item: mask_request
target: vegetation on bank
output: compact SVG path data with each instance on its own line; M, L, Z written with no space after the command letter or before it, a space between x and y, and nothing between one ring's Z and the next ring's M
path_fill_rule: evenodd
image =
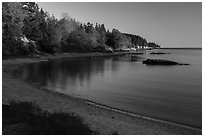
M44 111L37 105L31 102L17 102L11 101L9 105L3 105L2 108L2 125L3 131L2 129L2 134L6 134L29 135L82 135L95 134L83 121L81 117L72 114L64 113L50 113L46 111Z
M115 50L120 50L130 48L147 47L156 48L160 46L152 42L148 43L145 39L141 37L136 35L123 33L118 30L114 29L110 31L106 29L104 24L98 24L94 25L90 23L84 24L75 20L76 19L70 18L67 14L63 14L63 16L61 19L57 19L52 15L45 11L41 8L34 2L3 2L2 5L2 50L3 56L22 55L26 55L45 52L45 53L68 52L93 52L97 51L102 52L112 52Z

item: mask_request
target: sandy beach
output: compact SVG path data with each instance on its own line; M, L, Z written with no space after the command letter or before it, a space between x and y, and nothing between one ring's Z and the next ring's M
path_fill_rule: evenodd
M39 105L42 109L47 110L51 112L64 112L73 113L80 116L84 119L85 123L89 125L91 129L95 131L99 134L107 135L115 133L125 135L145 135L160 134L164 135L197 134L202 134L201 129L196 129L192 128L164 122L147 119L131 115L118 111L111 109L107 109L107 107L103 107L82 99L76 98L53 91L48 90L41 87L37 85L21 79L17 78L12 75L13 71L25 64L43 61L47 61L55 59L63 58L84 57L106 56L119 55L125 53L113 53L109 54L103 53L69 53L67 54L45 55L37 57L31 57L2 60L2 103L7 105L9 100L22 101L30 101L34 102ZM7 132L6 129L3 128L3 132Z

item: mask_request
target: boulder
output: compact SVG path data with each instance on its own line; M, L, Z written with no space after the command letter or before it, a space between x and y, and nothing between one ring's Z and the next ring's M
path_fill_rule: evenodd
M28 52L29 53L40 53L37 49L37 45L35 41L28 39L25 35L21 35L20 37L22 44L22 48Z
M105 52L108 53L113 53L114 52L112 48L110 47L105 47Z
M162 59L147 59L143 61L143 64L150 65L190 65L188 64L180 63L173 61Z

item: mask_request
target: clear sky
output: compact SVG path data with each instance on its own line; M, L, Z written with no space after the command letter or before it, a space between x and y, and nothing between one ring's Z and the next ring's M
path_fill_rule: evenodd
M107 29L111 30L115 28L123 32L135 34L139 35L147 39L148 43L150 40L159 44L163 47L202 47L202 2L192 3L181 3L173 2L175 3L157 2L152 3L150 2L143 3L135 2L129 3L131 2L124 3L120 2L114 3L115 2L109 3L105 2L101 3L97 2L96 3L90 2L81 3L61 2L37 2L40 8L42 8L52 14L58 19L62 17L62 13L67 13L70 17L75 19L83 23L92 22L95 26L95 23L104 24Z

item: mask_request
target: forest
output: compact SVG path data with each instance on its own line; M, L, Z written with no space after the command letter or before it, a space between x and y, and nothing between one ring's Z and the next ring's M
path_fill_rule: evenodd
M86 23L82 23L74 19L69 17L68 14L63 14L61 19L58 19L48 13L41 8L34 2L3 2L2 5L2 53L3 57L7 56L30 55L38 53L56 53L79 52L100 52L117 51L122 49L131 48L138 48L138 46L144 47L157 48L161 48L158 44L151 42L147 42L147 40L137 35L123 33L116 29L110 31L106 29L104 24L100 24L96 23L94 26L91 22Z

